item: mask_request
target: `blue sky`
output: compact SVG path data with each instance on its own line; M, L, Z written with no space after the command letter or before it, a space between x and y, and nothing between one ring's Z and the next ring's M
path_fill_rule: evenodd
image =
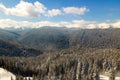
M72 25L73 27L77 25L84 26L86 26L86 24L84 25L80 23L84 22L83 23L95 24L94 26L96 26L96 24L99 24L105 23L109 25L111 25L110 22L113 23L118 22L120 19L120 15L119 17L120 11L120 0L0 0L0 20L3 21L5 20L10 21L10 20L18 22L26 21L27 22L36 22L36 23L45 21L47 22L45 23L50 22L56 23L56 26L60 22L68 22L65 24L69 23L69 25L72 24L80 22L78 23L80 24ZM23 9L24 7L24 11ZM2 23L1 25L3 25ZM63 26L65 26L64 24ZM17 6L19 7L16 7ZM40 23L39 24L40 26Z

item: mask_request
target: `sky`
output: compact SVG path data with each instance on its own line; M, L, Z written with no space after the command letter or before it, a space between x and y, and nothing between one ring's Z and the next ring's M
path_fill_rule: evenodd
M107 28L111 27L116 28L120 28L120 0L0 0L0 28L8 28L15 27L13 28L26 27L37 28L45 26L65 27L72 28L87 28L91 29L96 28Z

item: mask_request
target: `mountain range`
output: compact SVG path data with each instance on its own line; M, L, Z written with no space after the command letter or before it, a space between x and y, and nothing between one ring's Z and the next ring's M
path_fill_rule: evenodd
M13 29L11 30L7 29L7 30L0 29L0 39L5 41L17 44L26 46L30 48L32 48L40 50L52 50L63 49L75 46L83 47L102 48L110 48L108 47L115 48L120 48L120 38L119 33L120 35L120 29L108 28L110 29L78 29L59 27L40 27L42 28L32 29L23 29L25 30L19 29Z

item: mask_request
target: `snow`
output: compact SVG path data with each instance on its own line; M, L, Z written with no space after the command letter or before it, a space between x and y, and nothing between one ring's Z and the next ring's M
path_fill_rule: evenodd
M100 75L100 80L109 80L109 77L104 75Z
M0 68L0 80L12 80L10 79L16 80L16 76L10 72L2 68Z
M0 68L0 80L11 80L11 78L14 80L16 80L16 76L10 72L2 68ZM109 76L104 75L100 75L100 80L109 80ZM28 77L24 77L25 80L27 78L27 80L30 80L28 79L32 80L32 77ZM115 77L115 80L120 80L120 77L116 76L118 77Z
M109 77L104 75L100 75L100 80L109 80ZM120 80L120 77L115 77L115 80Z
M16 76L10 72L2 68L0 68L0 80L12 80L10 79L15 80L16 80ZM24 77L24 80L33 80L32 77Z
M29 80L33 80L33 78L31 77L24 77L24 80L27 80L25 79Z
M116 77L115 80L120 80L120 77Z

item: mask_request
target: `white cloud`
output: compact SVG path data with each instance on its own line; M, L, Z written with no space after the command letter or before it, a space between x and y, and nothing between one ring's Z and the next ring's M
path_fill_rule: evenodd
M18 26L17 22L9 19L0 19L0 28L4 28L13 27L18 27Z
M21 1L16 5L10 8L5 6L6 5L0 4L0 12L1 10L4 14L9 15L17 16L22 17L39 17L41 15L45 16L50 17L56 16L64 14L72 14L83 15L90 10L85 7L66 7L62 9L50 9L52 10L46 9L48 8L41 3L37 1L33 3L27 2L23 0L19 0Z
M37 1L33 4L28 2L26 2L22 0L21 0L19 4L18 3L15 7L9 8L8 8L2 4L0 4L0 10L6 14L7 15L13 15L23 17L36 17L41 16L39 15L45 13L46 7L44 5Z
M0 10L4 12L6 9L6 7L2 4L0 4Z
M105 28L109 28L111 24L109 23L100 23L99 25L98 23L98 28L100 28L104 29Z
M70 27L80 28L84 29L88 27L89 24L95 24L95 22L94 21L90 21L80 20L73 20L71 24L67 26L69 27L72 28Z
M9 19L0 19L0 28L11 28L12 27L17 28L24 27L37 28L45 26L51 26L60 27L75 28L90 29L98 28L103 29L112 27L113 28L120 28L120 21L111 22L107 22L99 23L92 21L78 20L74 20L71 22L64 21L58 22L44 21L35 22L23 21L17 21Z
M112 23L112 26L114 26L114 28L120 28L120 20L118 21L117 21L114 23Z
M53 10L48 10L48 12L46 16L51 17L63 14L61 12L61 10L57 9L51 9Z
M67 8L63 8L63 11L67 14L72 14L83 15L90 10L85 7L65 7Z
M85 27L88 29L92 29L97 28L97 25L92 23L90 24L89 24Z
M58 23L47 21L34 22L22 21L17 21L9 19L0 19L0 28L12 28L10 27L14 28L12 27L17 28L25 27L28 28L37 28L45 26L53 26L60 27L60 25Z

